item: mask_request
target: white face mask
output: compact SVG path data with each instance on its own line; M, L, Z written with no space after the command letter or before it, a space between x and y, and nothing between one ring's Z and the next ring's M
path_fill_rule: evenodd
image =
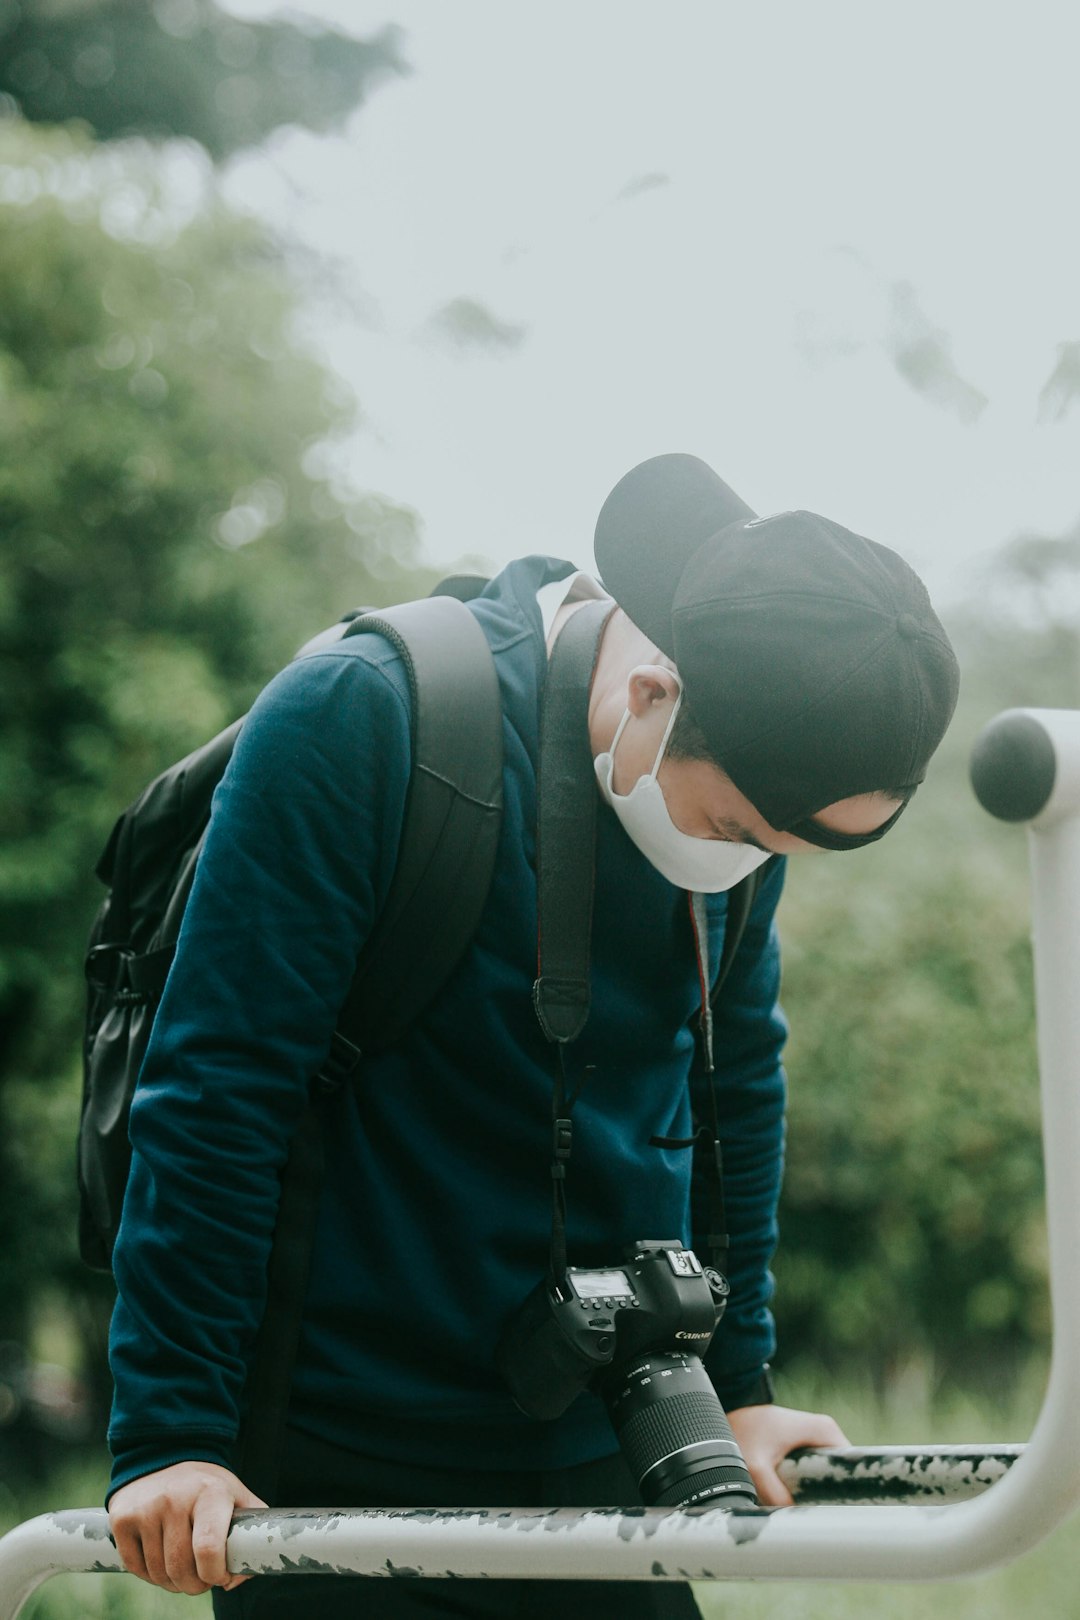
M681 688L650 773L639 778L627 795L617 794L612 785L614 752L631 714L627 708L614 735L610 750L595 757L594 766L603 797L616 814L625 831L647 860L670 882L691 892L712 893L727 891L767 860L770 853L745 844L689 836L678 829L672 821L657 776L682 699Z

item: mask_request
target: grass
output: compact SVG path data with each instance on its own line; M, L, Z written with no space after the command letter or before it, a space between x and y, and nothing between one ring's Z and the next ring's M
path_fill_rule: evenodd
M1011 1620L1022 1612L1037 1620L1080 1620L1080 1541L1076 1521L1061 1527L1033 1552L994 1574L958 1582L892 1585L873 1583L720 1583L699 1585L696 1595L707 1620L864 1620L868 1614L879 1620ZM790 1404L831 1410L854 1443L899 1443L1025 1440L1030 1430L1042 1397L1042 1376L1036 1369L1002 1402L951 1391L931 1404L917 1372L899 1381L887 1399L876 1398L867 1386L849 1384L829 1391L821 1371L803 1370L788 1378L781 1394ZM125 1577L71 1576L52 1579L29 1601L19 1620L208 1620L210 1598L178 1600ZM76 1506L101 1500L103 1469L83 1467L58 1477L46 1500L16 1499L0 1492L0 1517L5 1527L48 1506Z
M997 1573L961 1581L910 1584L850 1583L717 1583L695 1589L705 1620L842 1620L914 1620L1014 1620L1019 1613L1034 1620L1075 1620L1080 1614L1080 1550L1074 1521L1062 1526L1037 1549Z

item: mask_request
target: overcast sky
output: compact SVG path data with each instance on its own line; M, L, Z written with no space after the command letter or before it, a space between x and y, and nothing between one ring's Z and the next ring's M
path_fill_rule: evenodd
M412 74L383 84L337 139L292 132L230 166L228 193L345 264L357 311L320 317L319 341L361 397L367 423L347 454L354 480L417 509L431 560L478 552L497 562L536 549L590 563L594 518L611 485L638 460L669 449L700 454L761 513L806 505L904 551L943 598L971 590L981 562L1021 528L1059 533L1080 519L1080 393L1072 410L1051 376L1080 364L1080 305L1080 234L1076 206L1075 79L1080 37L1075 0L1027 0L1026 6L824 0L750 5L722 0L385 0L312 0L290 7L365 35L396 22ZM269 14L267 0L228 0L238 15Z

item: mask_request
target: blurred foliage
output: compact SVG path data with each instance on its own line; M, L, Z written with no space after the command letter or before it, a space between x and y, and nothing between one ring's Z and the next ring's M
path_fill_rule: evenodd
M495 315L483 304L472 298L458 297L436 310L425 324L426 335L435 342L460 353L475 353L500 354L520 348L527 339L528 327L523 324L504 321Z
M927 780L891 837L857 854L792 861L784 906L785 1006L791 1022L789 1151L781 1224L777 1305L783 1355L796 1358L810 1347L834 1366L871 1366L884 1386L917 1362L932 1376L1007 1385L1019 1362L1048 1343L1049 1324L1025 835L986 816L967 786L967 762L976 734L998 711L1020 705L1080 707L1080 621L1052 617L1051 604L1080 574L1074 546L1027 537L1006 550L988 571L980 600L950 625L964 671L960 706Z
M1057 345L1058 360L1039 394L1039 420L1046 422L1060 422L1069 414L1080 395L1080 342L1068 341Z
M299 124L320 132L337 128L386 76L407 71L398 53L398 31L389 27L370 40L359 40L311 22L246 22L230 16L210 0L0 0L0 99L7 97L30 122L53 124L80 119L102 139L134 135L194 138L217 160L257 142L282 125Z
M949 412L968 425L977 421L989 402L987 396L960 373L955 362L948 333L932 323L920 304L917 292L909 281L897 281L889 289L891 317L887 346L896 369L905 382L929 402Z
M333 476L333 444L354 422L355 404L341 382L301 349L293 331L297 294L262 228L225 210L205 162L176 187L152 151L136 142L99 151L85 135L8 122L0 125L0 668L4 701L0 724L0 1342L27 1343L49 1299L66 1298L95 1376L101 1377L101 1290L81 1274L72 1250L72 1138L76 1115L82 950L99 889L92 871L113 819L149 776L236 716L299 643L352 606L415 595L413 516L374 498L361 498Z

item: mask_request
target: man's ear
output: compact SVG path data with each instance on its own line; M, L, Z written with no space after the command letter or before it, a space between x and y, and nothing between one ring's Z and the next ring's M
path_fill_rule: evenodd
M635 665L628 677L628 687L627 706L634 718L645 719L655 707L678 697L681 689L679 679L673 670L657 665Z

